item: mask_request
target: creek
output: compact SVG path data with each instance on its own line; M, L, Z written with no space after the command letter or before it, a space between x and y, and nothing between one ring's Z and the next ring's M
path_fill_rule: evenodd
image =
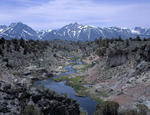
M89 114L87 115L92 115L94 111L96 104L96 102L88 96L84 97L80 97L75 95L75 92L73 88L72 87L65 84L66 81L57 82L52 79L55 78L56 78L70 75L76 72L77 71L73 69L72 66L74 65L78 65L82 64L82 62L74 60L70 60L69 63L71 64L66 66L63 68L67 70L67 72L65 72L53 77L54 78L50 78L43 80L39 81L35 81L33 85L36 86L43 86L45 88L49 88L49 89L54 91L58 94L66 94L67 96L68 97L73 99L77 101L77 102L83 110L84 110Z

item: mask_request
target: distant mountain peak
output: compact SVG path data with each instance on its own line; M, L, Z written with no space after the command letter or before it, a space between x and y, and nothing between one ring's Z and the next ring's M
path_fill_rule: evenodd
M73 23L67 24L70 25L82 25L76 22L75 22Z
M82 25L76 22L75 23L71 23L63 27L75 27L82 26Z
M8 26L2 25L0 27L0 37L3 37L8 39L17 38L19 38L18 39L22 37L23 38L26 40L31 39L38 40L36 39L45 40L60 39L67 40L71 40L75 41L79 40L84 41L90 40L94 40L100 37L100 36L104 38L117 38L120 36L125 39L126 38L132 37L136 37L138 35L142 37L142 38L147 37L147 38L150 37L150 28L146 28L136 27L133 29L124 28L118 27L97 27L89 25L83 25L76 22L75 23L71 23L59 29L55 30L48 30L36 31L27 25L21 22L15 22L17 23L12 23Z
M21 22L14 22L12 23L8 26L12 26L21 25L26 25Z
M12 23L7 27L5 29L1 30L0 35L0 37L3 37L7 39L18 38L16 39L24 38L25 40L32 39L36 39L34 40L38 39L38 35L36 31L35 31L30 27L28 25L24 24L21 22L14 22L16 23Z

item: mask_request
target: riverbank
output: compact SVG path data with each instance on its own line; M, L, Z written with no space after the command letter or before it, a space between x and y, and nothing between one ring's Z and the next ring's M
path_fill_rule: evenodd
M46 88L52 89L54 91L59 94L61 94L66 95L66 96L76 100L78 104L79 104L83 111L80 112L83 114L87 112L83 112L86 111L87 111L89 115L91 115L95 112L94 111L96 104L89 96L85 94L86 87L83 86L83 84L87 84L86 83L81 76L76 77L72 78L69 78L69 76L77 72L71 67L75 65L79 65L83 64L75 57L73 57L67 62L71 63L63 68L67 70L67 71L60 74L51 78L40 81L35 82L34 86L40 86L40 85Z
M100 68L99 65L101 63L102 65L105 64L106 61L105 60L106 58L101 59L101 61L102 62L99 62L100 60L96 57L91 60L90 61L85 59L83 64L79 65L73 65L73 67L72 68L76 70L76 72L69 76L66 76L61 78L57 78L54 80L58 81L62 81L66 80L67 81L66 84L72 86L75 90L77 95L80 96L84 96L88 95L97 102L100 103L104 103L108 101L112 101L118 103L119 103L118 112L121 114L130 114L133 112L139 114L147 115L150 109L149 108L148 93L148 88L149 86L148 81L141 86L142 85L141 83L139 87L139 84L134 85L134 87L129 87L129 91L131 90L132 91L136 93L137 94L132 96L129 95L132 95L130 91L126 93L127 89L125 92L115 89L115 85L119 85L119 83L121 79L121 82L123 77L121 76L115 80L114 81L114 77L110 78L107 78L107 80L99 80L102 82L98 82L98 77L99 73L97 73L97 69ZM101 65L103 73L102 75L106 77L117 73L115 72L118 72L118 76L121 72L126 71L125 68L133 67L133 66L126 64L128 65L123 65L123 67L120 66L115 68L103 68ZM142 101L136 98L138 97L142 97L140 96L143 95L141 91L138 93L138 89L147 89L145 93L146 98L142 99ZM99 64L95 63L93 65L93 62L95 62L97 61L100 63ZM112 73L113 70L115 73ZM128 64L133 64L131 63L130 63ZM113 97L116 96L116 98ZM111 103L109 103L107 104L111 104ZM139 112L139 113L137 112L138 110ZM93 75L93 79L92 77Z

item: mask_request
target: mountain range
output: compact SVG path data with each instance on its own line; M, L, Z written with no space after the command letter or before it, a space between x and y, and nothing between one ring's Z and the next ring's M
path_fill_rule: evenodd
M134 29L123 28L117 27L106 27L100 28L102 27L96 27L88 25L83 25L76 23L72 23L63 27L62 28L53 30L37 31L33 29L27 25L20 22L16 23L12 23L8 26L4 25L0 25L0 38L3 37L7 39L18 38L16 39L22 38L26 40L30 39L39 40L51 40L56 39L69 40L76 41L80 40L81 41L94 40L100 37L100 36L104 38L118 38L119 36L125 39L128 38L132 37L136 37L138 35L142 38L150 38L150 28L135 27Z

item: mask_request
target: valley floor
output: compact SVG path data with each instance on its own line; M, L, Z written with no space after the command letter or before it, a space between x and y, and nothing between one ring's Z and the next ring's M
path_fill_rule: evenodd
M12 104L11 106L9 101L16 98L19 109L14 111L17 115L23 109L19 105L19 103L23 104L23 108L32 102L30 101L34 101L35 109L38 105L43 110L45 104L42 98L48 103L53 104L61 111L64 106L64 103L67 105L65 108L71 108L71 111L65 110L65 112L72 112L68 115L80 115L79 106L74 100L69 100L65 97L59 96L53 92L43 91L44 95L32 87L32 83L36 80L40 80L45 79L66 71L63 67L67 65L72 64L76 72L69 76L64 76L60 78L54 80L59 82L66 80L66 84L72 87L75 91L77 96L84 96L88 95L96 101L101 104L107 101L113 102L117 102L119 105L119 112L125 112L129 110L137 110L144 113L142 115L150 114L150 61L149 57L150 47L147 42L138 43L134 48L132 43L127 47L121 49L119 45L119 50L109 46L107 53L102 56L96 53L95 49L98 49L99 45L95 47L95 44L90 46L86 45L83 48L82 44L78 44L78 47L74 46L75 48L69 51L63 46L58 43L54 44L48 44L46 48L40 52L37 51L43 48L44 45L40 44L42 48L36 49L37 54L35 51L26 54L22 53L27 50L25 50L25 46L21 47L19 52L15 51L16 49L16 40L10 47L14 48L14 50L8 53L6 49L7 45L5 43L4 46L3 55L1 55L0 62L0 95L6 95L0 98L0 104L6 104L5 108L0 108L0 112L4 113L8 113L12 112ZM73 63L69 63L70 56L74 57L78 60L82 62L82 64L76 65ZM14 90L18 90L15 95L11 98L10 92ZM19 98L22 98L26 101L21 101L14 96L23 95ZM7 86L10 87L10 84L12 87L11 91L7 91ZM50 93L52 95L50 97L46 97L46 92ZM29 97L34 97L34 95L37 100L30 99ZM22 92L18 89L23 88L26 90ZM144 56L139 58L141 60L136 59L140 55ZM65 46L71 47L72 43ZM111 44L118 47L118 41L115 45ZM43 103L40 106L40 100ZM35 42L34 46L38 46ZM63 104L62 100L66 100ZM73 106L69 106L70 102ZM74 107L78 108L74 111ZM119 42L122 46L123 43ZM49 105L47 108L50 109ZM20 85L16 87L19 83ZM30 95L28 98L28 93ZM54 100L49 100L52 98ZM66 113L61 114L66 115ZM34 44L31 44L30 47ZM94 48L91 50L90 48Z

